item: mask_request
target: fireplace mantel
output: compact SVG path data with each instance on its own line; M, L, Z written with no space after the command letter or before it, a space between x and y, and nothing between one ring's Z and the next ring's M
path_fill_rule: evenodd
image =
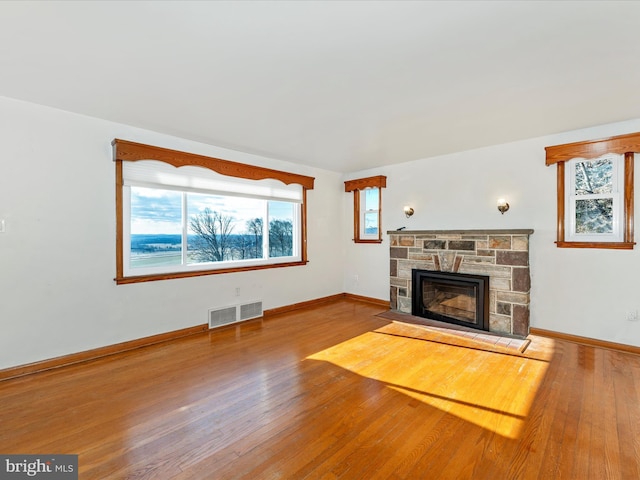
M387 234L392 235L438 235L528 235L534 234L534 229L465 229L463 230L395 230L387 231Z
M416 269L486 275L490 277L490 314L489 331L523 337L529 333L530 283L529 256L529 236L534 233L533 229L496 229L486 230L476 229L474 230L395 230L386 232L390 238L390 291L391 309L405 313L411 313L412 270Z

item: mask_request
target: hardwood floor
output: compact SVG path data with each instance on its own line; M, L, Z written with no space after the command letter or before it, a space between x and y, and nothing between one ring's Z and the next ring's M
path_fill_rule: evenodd
M309 309L296 311L226 329L204 333L78 365L0 382L0 454L79 454L80 479L598 479L640 479L640 356L534 336L525 354L507 354L425 340L404 324L395 331L393 322L376 316L383 308L349 299Z

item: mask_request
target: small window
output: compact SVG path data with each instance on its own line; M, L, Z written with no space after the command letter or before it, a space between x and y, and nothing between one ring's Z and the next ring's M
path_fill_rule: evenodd
M117 238L117 284L306 264L305 202L307 189L312 188L314 178L128 142L115 139Z
M546 165L557 165L557 247L565 248L633 249L635 244L633 224L634 214L634 165L635 153L640 151L640 132L603 139L546 147Z
M354 242L359 243L382 243L381 215L382 209L382 188L386 186L386 176L376 176L355 180L345 181L345 192L353 192L354 196Z

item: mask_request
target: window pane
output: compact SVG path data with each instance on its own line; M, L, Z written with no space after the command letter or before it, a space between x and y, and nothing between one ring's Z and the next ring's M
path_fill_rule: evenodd
M607 199L598 199L576 200L576 233L590 234L591 233L613 233L613 200L609 198Z
M182 253L181 239L182 223L182 196L179 192L157 189L137 187L131 187L130 258L130 268L152 267L170 265L180 265Z
M293 256L293 229L295 216L294 204L288 202L268 201L269 219L269 257L276 257Z
M364 235L378 235L378 212L373 212L371 213L364 213Z
M612 185L613 163L611 159L603 159L594 161L576 162L575 195L600 194L612 193L613 189Z
M265 257L263 251L263 233L266 211L267 200L237 197L228 198L229 205L228 210L234 219L234 225L232 239L232 260L261 259Z
M188 230L188 264L199 263L228 261L255 258L262 258L262 235L261 231L265 206L265 200L198 194L187 194Z
M369 188L364 190L365 196L365 210L379 210L379 188Z

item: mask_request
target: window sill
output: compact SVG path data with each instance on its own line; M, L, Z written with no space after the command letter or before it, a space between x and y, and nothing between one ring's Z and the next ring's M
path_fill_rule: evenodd
M586 248L607 249L630 250L634 248L636 242L574 242L556 241L557 248Z
M309 261L298 261L294 262L282 263L254 266L227 268L222 269L167 273L133 276L117 277L114 279L117 285L126 284L139 283L152 281L193 277L220 274L257 270L306 265Z
M353 239L354 243L377 244L382 243L382 240L380 239L371 240Z

